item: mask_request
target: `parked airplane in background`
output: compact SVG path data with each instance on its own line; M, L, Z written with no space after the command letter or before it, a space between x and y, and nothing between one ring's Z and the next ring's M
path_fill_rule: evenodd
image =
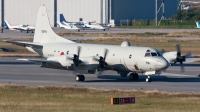
M36 28L34 37L33 42L11 41L3 40L6 42L26 47L27 49L44 57L48 60L40 59L20 59L18 60L31 61L37 63L41 65L41 67L48 68L61 69L70 70L77 74L75 78L76 81L85 81L85 76L81 74L95 74L97 71L100 75L104 70L114 70L123 77L129 76L130 80L138 80L138 73L143 73L147 75L146 82L151 82L151 77L149 76L156 74L165 69L169 67L169 62L166 60L171 59L171 56L166 56L166 59L163 57L161 52L156 49L149 47L130 46L130 43L126 41L121 44L121 46L113 45L90 44L82 43L76 43L67 39L61 37L56 34L51 28L48 17L46 9L43 5L39 10L37 17ZM172 58L178 62L182 62L183 60L180 52L177 52L177 56Z
M60 23L67 24L74 24L75 25L80 29L84 30L88 29L93 30L101 30L105 31L105 30L110 28L110 25L108 24L104 24L104 26L101 25L95 22L96 21L90 22L83 21L77 22L70 22L66 21L66 20L63 14L60 14Z
M57 21L57 27L63 28L71 30L80 31L80 29L78 27L71 23L69 23Z
M11 26L11 25L6 19L4 22L4 27L7 29L14 30L18 30L22 32L22 31L26 31L28 34L30 30L33 34L34 33L35 27L23 24L21 25L15 26Z

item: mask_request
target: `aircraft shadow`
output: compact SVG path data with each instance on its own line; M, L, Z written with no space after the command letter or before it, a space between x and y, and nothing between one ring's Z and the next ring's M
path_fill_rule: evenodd
M117 76L109 75L100 75L102 76L97 76L98 79L96 80L87 80L84 82L145 82L145 80L147 76L139 76L139 79L135 81L136 80L130 80L128 76L126 77ZM174 77L160 76L151 76L152 80L152 82L200 82L200 77L186 77L182 78L178 77ZM101 80L104 79L106 80Z
M195 63L185 64L184 62L183 66L193 66L200 67L200 64L199 63ZM175 65L170 65L173 66L181 66L181 64L173 64Z

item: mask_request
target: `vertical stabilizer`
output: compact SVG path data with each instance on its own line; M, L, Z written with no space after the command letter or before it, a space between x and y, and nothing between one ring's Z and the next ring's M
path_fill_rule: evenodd
M4 22L4 27L5 29L9 29L11 25L9 23L6 19Z
M63 14L60 14L60 22L64 22L62 21L67 22L65 19Z
M53 31L50 25L50 23L48 17L47 11L45 7L46 6L41 6L38 12L37 16L36 25L34 38L33 42L42 43L60 42L74 43L74 42L59 36Z

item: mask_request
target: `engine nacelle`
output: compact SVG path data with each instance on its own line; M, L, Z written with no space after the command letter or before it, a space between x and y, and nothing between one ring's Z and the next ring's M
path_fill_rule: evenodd
M176 62L177 52L178 51L173 51L171 52L167 52L163 53L163 57L171 64L174 64Z

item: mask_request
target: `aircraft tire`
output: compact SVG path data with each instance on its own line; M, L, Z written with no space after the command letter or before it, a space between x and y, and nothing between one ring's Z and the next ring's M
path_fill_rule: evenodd
M153 80L150 78L146 78L146 82L151 82Z
M132 73L129 75L129 79L134 80L138 80L139 76L137 73Z
M80 80L80 75L76 75L75 79L78 83Z
M83 75L76 75L75 79L77 82L84 81L85 80L85 76Z
M85 76L84 75L80 75L81 79L81 81L85 81Z

